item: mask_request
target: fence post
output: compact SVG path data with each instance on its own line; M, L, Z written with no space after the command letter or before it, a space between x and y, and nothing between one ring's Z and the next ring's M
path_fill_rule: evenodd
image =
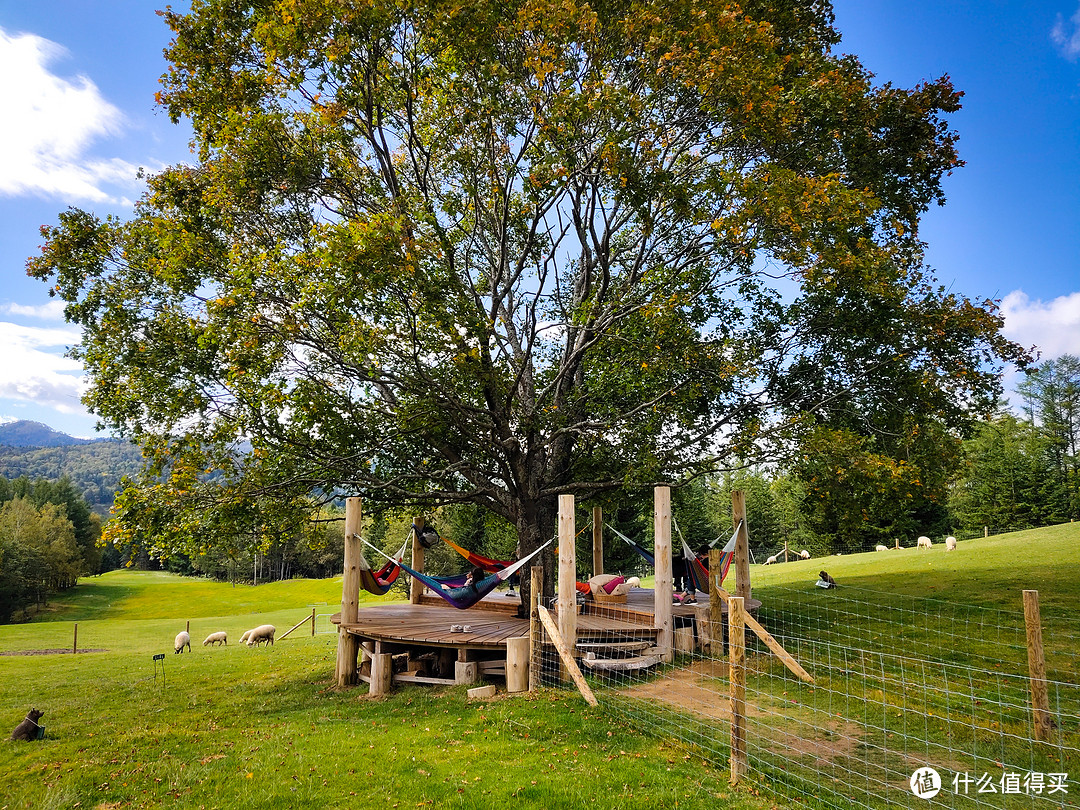
M425 520L422 516L413 517L412 528L412 568L420 573L424 572L425 556L425 550L420 540L420 534L425 528ZM411 604L420 604L425 587L424 583L416 578L412 578L410 584L409 598Z
M314 636L316 628L316 612L315 608L312 608L311 619L311 635Z
M602 507L598 506L593 506L593 525L592 529L593 543L593 576L598 576L604 573L603 532L603 514Z
M713 657L718 657L724 655L723 624L722 608L723 604L723 598L720 593L720 579L722 575L721 566L722 550L715 548L709 548L709 632L710 652Z
M573 653L576 646L577 629L576 554L575 508L573 495L560 495L558 502L559 566L558 573L558 628L563 640ZM564 682L569 679L569 672L564 665L562 674Z
M543 566L531 566L530 604L529 608L530 624L529 691L534 691L540 686L540 673L542 665L542 650L541 623L539 617L538 606L541 602L543 586Z
M737 784L740 778L748 769L748 759L746 742L745 693L745 632L744 601L742 597L733 597L729 600L728 635L728 643L730 658L729 668L731 725L730 730L730 766L731 784Z
M748 599L751 598L751 590L748 541L748 528L746 518L746 511L745 492L741 490L733 490L731 495L733 523L738 529L733 561L736 569L736 582L735 595Z
M337 680L339 687L354 684L357 679L357 659L359 652L359 639L346 630L347 626L356 623L358 616L358 605L360 577L359 561L362 554L360 535L362 524L361 499L357 497L346 498L346 505L342 596L337 653Z
M1037 590L1023 590L1023 601L1026 630L1030 684L1032 700L1035 738L1041 741L1049 741L1051 734L1052 722L1049 710L1049 700L1047 687L1045 661L1042 637L1040 612Z
M674 658L674 640L672 610L673 583L672 574L671 507L670 487L656 486L654 492L654 623L658 632L656 642L662 661L671 662Z
M73 644L73 654L77 654L78 648L77 643L78 627L78 623L74 623Z

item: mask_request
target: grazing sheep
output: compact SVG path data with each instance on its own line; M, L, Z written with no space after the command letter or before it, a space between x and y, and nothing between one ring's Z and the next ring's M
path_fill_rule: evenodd
M243 633L239 640L238 644L245 644L247 641L249 636L252 631L249 629Z
M932 548L932 542L929 537L925 536L920 536L917 540L917 548Z
M272 625L267 624L259 626L249 631L248 637L246 643L248 647L259 645L267 641L270 645L274 645L274 635L277 629Z
M777 559L778 555L774 555L767 558L764 565L768 565L777 563Z
M202 646L215 645L219 643L227 645L227 635L225 631L221 631L210 634L204 641Z
M187 631L182 631L176 635L174 642L174 653L178 654L182 652L185 645L190 653L191 651L190 636Z
M955 537L951 536L947 536L945 539L946 551L953 551L956 549L957 541Z
M881 544L879 544L875 546L875 551L879 552L883 551L887 551L889 550L887 546Z
M811 555L809 551L804 549L799 552L799 558L805 560L810 559Z

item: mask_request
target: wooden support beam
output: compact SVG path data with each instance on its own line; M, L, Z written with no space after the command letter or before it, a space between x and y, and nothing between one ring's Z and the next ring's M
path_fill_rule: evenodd
M748 757L746 743L745 689L746 685L745 650L745 619L744 600L740 597L734 597L728 600L729 629L728 642L730 657L729 671L730 681L730 712L731 716L730 737L730 768L731 784L737 784L741 776L748 772Z
M573 495L560 495L558 502L558 528L559 550L558 589L558 623L561 636L572 651L576 645L577 627L576 557L576 537L575 504ZM563 674L564 681L567 674L564 669Z
M507 691L512 693L526 691L529 687L529 665L530 637L525 636L508 638L506 642L507 655L505 669Z
M279 637L278 636L277 641L281 641L302 625L306 624L310 621L313 622L313 612L312 616L306 616L300 621Z
M346 501L342 597L336 668L338 686L346 686L356 683L359 639L347 631L345 627L356 623L358 615L359 587L360 583L360 560L362 552L362 542L360 538L362 520L361 499L357 497L349 497Z
M540 674L542 667L541 655L542 649L542 628L539 616L538 609L542 602L543 580L543 569L540 565L531 567L530 598L529 618L530 616L529 691L535 691L539 686Z
M413 518L412 541L412 568L420 573L424 573L425 550L420 541L420 533L425 529L425 519L419 516ZM410 583L410 604L420 604L425 587L424 583L413 577Z
M588 704L597 707L598 702L584 678L574 659L572 651L560 634L559 629L548 611L543 606L538 606L538 615L561 659L564 667Z
M660 486L654 488L654 555L655 563L654 574L654 625L658 629L657 646L661 648L663 661L670 662L673 658L674 639L672 615L673 588L671 546L671 511L670 488Z
M1039 603L1037 590L1023 590L1023 606L1025 619L1031 696L1033 709L1034 733L1037 740L1050 741L1053 725L1050 713Z
M745 599L751 598L748 528L746 517L745 494L742 490L733 490L731 495L732 505L733 524L739 527L737 535L734 556L736 583L736 595Z
M791 672L804 681L812 684L816 682L804 669L763 626L754 619L749 613L744 613L744 622L786 666ZM730 644L730 618L731 600L735 599L722 588L717 588L718 592L728 605L729 611L729 646Z
M373 655L369 688L369 696L374 696L388 695L391 691L393 676L393 656L387 652Z
M593 576L598 576L604 573L603 530L603 511L601 506L594 506L592 514L593 562Z

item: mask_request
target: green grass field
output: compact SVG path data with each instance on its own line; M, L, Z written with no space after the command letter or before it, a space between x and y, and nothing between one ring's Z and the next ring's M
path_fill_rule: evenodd
M0 627L0 652L70 647L76 620L79 647L107 652L0 657L0 700L5 738L32 705L44 710L45 740L32 743L0 742L0 808L205 807L209 808L586 807L598 800L603 808L712 807L718 804L748 810L770 806L748 792L732 793L724 770L711 767L653 736L616 721L602 709L590 709L576 693L562 691L468 703L463 689L403 688L386 700L367 699L365 686L340 691L331 686L337 638L302 628L270 648L251 649L234 644L243 630L267 621L283 632L316 608L319 613L336 612L341 579L236 587L160 573L118 571L84 581L35 622ZM172 638L190 619L194 653L173 655ZM201 647L202 638L221 629L235 642L226 647ZM164 686L152 660L155 653L164 653Z
M463 689L403 688L387 699L368 699L365 686L340 691L332 686L336 637L302 628L271 648L250 649L234 644L242 631L265 621L277 626L279 635L311 612L334 613L340 600L340 579L237 587L160 573L119 571L85 581L30 623L0 627L0 652L69 648L77 621L79 648L106 650L76 655L0 655L0 714L5 738L32 705L45 710L46 739L35 743L0 742L0 808L242 807L478 807L731 808L746 810L775 807L778 794L759 794L760 782L735 791L728 786L722 725L717 727L719 755L710 765L657 730L679 731L682 707L662 722L651 722L648 713L621 715L608 704L592 710L571 690L469 703ZM1051 655L1075 664L1080 594L1080 527L1065 526L961 543L957 552L902 550L753 567L754 595L767 605L762 619L779 634L795 631L810 642L835 636L838 626L867 649L911 642L924 650L935 644L940 616L989 615L994 622L1014 622L1022 588L1039 589ZM841 708L828 696L843 688L846 712L859 716L869 707L886 706L874 683L830 682L835 673L824 673L813 691L799 686L758 650L751 681L756 700L782 707L793 723ZM906 733L911 711L948 711L933 694L926 705L881 718L884 733ZM948 655L965 662L982 656L985 639L951 638ZM173 655L171 640L190 620L195 652ZM823 567L842 584L836 592L823 591L812 584ZM202 648L201 639L221 629L235 642L226 647ZM928 735L944 740L957 729L928 722ZM838 617L838 604L858 604L858 621ZM912 616L930 611L931 618L889 625L896 615ZM151 658L165 652L164 679ZM768 727L760 720L756 731L773 734L783 719Z

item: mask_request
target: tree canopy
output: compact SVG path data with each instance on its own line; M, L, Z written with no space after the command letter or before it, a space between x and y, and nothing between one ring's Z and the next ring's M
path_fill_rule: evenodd
M945 116L961 103L947 76L909 89L877 85L855 57L841 54L828 3L527 0L504 2L194 0L190 13L163 12L175 35L159 101L173 119L192 123L198 160L153 174L131 221L103 220L76 209L63 213L28 268L68 302L67 317L85 329L77 355L91 375L86 401L105 423L140 441L177 509L204 514L215 503L226 513L241 499L310 505L344 491L392 504L476 503L511 522L525 554L553 533L556 493L589 497L636 483L678 482L736 462L790 453L800 431L817 423L882 436L929 419L951 431L996 396L998 363L1024 355L1001 336L996 306L942 291L923 264L918 217L941 198L941 177L961 164Z

